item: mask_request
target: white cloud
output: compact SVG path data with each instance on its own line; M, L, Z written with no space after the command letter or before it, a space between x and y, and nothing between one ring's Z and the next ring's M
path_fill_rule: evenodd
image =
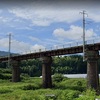
M11 18L7 18L7 17L0 16L0 21L1 19L0 23L2 23L3 22L4 23L12 21L11 20Z
M44 49L45 47L41 45L38 44L32 45L28 43L26 43L22 41L12 40L11 43L11 52L21 53L25 52L24 53L28 52L26 53L30 52L34 52L36 51L34 50L39 51L39 49ZM9 41L8 38L2 38L4 39L0 39L0 47L6 50L8 50L9 44L8 45Z
M61 7L61 9L58 7L54 7L54 4L52 8L52 5L47 5L46 7L42 5L41 8L38 4L37 6L33 3L31 3L31 4L26 7L27 6L18 7L14 7L10 9L9 8L9 12L15 15L19 18L23 18L24 19L29 20L31 21L33 25L40 26L48 26L52 23L57 22L63 22L72 23L81 19L82 19L82 15L79 14L80 11L81 13L81 9L84 9L84 6L80 7L75 7L75 9L72 8L74 8L73 6L70 10L70 6L69 9L67 6ZM95 8L90 7L86 6L85 8L86 8L85 10L87 11L88 15L89 18L96 22L100 22L100 14L98 10L99 8L100 10L100 7L96 7L95 5Z
M35 45L31 47L31 51L35 52L34 51L36 52L41 51L45 51L45 47L42 45L35 44Z
M69 30L65 30L61 28L57 29L54 30L53 33L54 36L60 39L71 39L69 40L81 39L83 35L83 28L78 26L71 25ZM87 39L93 36L97 36L96 35L93 30L94 29L89 29L87 30L86 31L86 37Z
M0 8L0 13L2 13L2 10Z
M48 9L44 8L38 9L35 8L30 6L31 7L27 7L23 9L23 8L18 7L10 9L9 10L10 13L12 13L18 17L29 20L32 20L30 21L34 24L32 25L41 26L47 26L54 22L64 22L71 23L76 21L82 17L80 16L79 15L79 10L75 10L65 9L61 10L63 9ZM77 16L78 17L73 17L73 16Z
M30 39L33 41L39 41L39 39L35 37L31 36L29 36L29 40Z
M89 18L96 22L100 22L100 13L97 12L99 11L94 11L96 12L90 12L89 14Z
M8 40L9 42L8 38L4 38L0 39L0 47L3 48L8 48L8 42L9 44Z
M30 3L30 2L26 4L26 2L24 5L20 4L20 6L16 5L16 3L10 7L9 6L7 7L9 12L8 14L7 10L4 16L3 14L2 18L1 21L6 22L7 25L7 22L14 25L17 23L18 25L23 23L26 22L30 22L27 24L31 24L32 22L32 25L39 26L48 26L53 23L57 22L61 22L72 23L81 19L82 19L82 15L79 14L79 12L83 10L85 8L86 12L87 11L89 18L96 22L100 22L100 15L99 11L100 7L97 5L94 6L93 3L89 5L84 3L82 5L82 2L78 3L78 4L75 2L74 1L72 5L72 2L68 3L69 2L63 2L54 1L53 3L51 2L47 2L45 5L45 2L40 2L40 0L39 1L35 1ZM0 11L1 12L2 12L1 8ZM63 3L61 5L61 2ZM3 13L5 11L4 9ZM24 22L23 19L25 19ZM6 16L8 17L5 17ZM26 20L28 21L25 21Z

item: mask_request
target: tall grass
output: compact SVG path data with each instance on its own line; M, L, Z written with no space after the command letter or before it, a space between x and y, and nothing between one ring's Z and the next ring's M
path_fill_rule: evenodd
M53 83L54 87L51 89L43 89L42 86L42 80L43 79L35 77L37 78L28 78L21 81L23 82L13 83L7 80L0 80L0 100L94 100L95 98L99 98L99 96L97 96L95 91L93 90L86 90L86 80L84 79L72 79L66 78L62 79L59 81L58 82L58 78L57 76L57 81L53 81Z

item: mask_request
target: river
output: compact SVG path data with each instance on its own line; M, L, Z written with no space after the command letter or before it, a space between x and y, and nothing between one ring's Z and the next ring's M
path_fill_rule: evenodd
M64 74L65 77L72 78L86 78L87 76L87 74ZM99 76L100 78L100 73Z

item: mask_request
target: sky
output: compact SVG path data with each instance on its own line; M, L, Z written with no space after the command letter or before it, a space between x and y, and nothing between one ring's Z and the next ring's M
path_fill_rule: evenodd
M86 19L85 26L85 36L86 40L92 40L100 42L100 32L100 6L98 1L86 0L83 1L79 0L73 0L75 1L67 0L56 0L52 1L48 0L26 0L18 1L11 0L13 1L8 1L4 0L6 1L0 1L0 51L8 51L9 49L9 35L11 32L11 52L21 53L34 52L41 50L46 50L69 45L70 43L74 44L83 40L83 25L82 27L83 20L83 15L79 12L85 11L85 21Z

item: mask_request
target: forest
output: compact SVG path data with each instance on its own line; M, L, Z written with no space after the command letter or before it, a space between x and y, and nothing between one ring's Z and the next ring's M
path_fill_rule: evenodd
M69 56L64 56L56 57L52 57L53 61L51 66L52 70L52 75L56 73L65 74L85 74L87 71L87 64L86 60L84 63L83 61L83 57L80 55L73 55ZM32 59L28 60L24 60L20 62L20 67L22 75L23 74L27 74L32 77L39 76L43 75L42 74L42 64L40 60L38 59ZM0 63L0 68L5 68L10 69L7 67L7 63L3 62L4 63ZM98 60L98 64L100 67L100 60ZM99 71L100 73L100 70Z

